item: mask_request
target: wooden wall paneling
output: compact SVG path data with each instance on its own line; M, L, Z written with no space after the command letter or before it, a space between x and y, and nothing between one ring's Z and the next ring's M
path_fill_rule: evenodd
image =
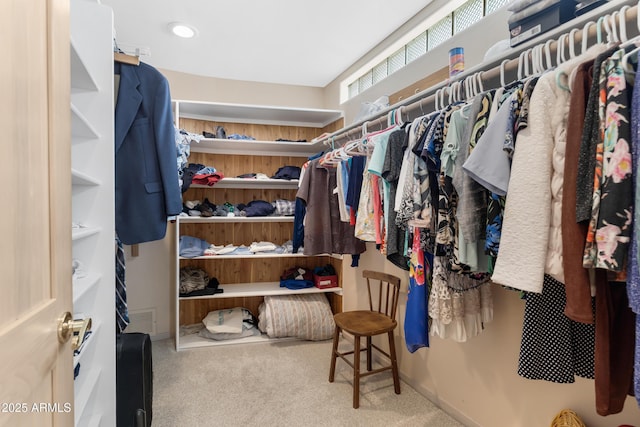
M329 124L322 128L320 133L332 133L337 131L343 128L344 126L344 118L341 118Z
M244 189L240 190L223 188L212 191L214 188L190 188L183 194L183 201L192 200L198 200L202 201L206 198L212 203L219 205L229 202L233 204L246 203L255 200L264 200L269 202L273 202L277 199L282 199L294 201L296 195L297 189Z
M402 100L410 97L417 93L449 79L449 70L448 66L438 70L426 77L403 89L389 96L390 105L394 105Z
M196 119L180 118L179 124L181 128L190 132L201 135L206 131L215 134L217 126L221 126L225 129L226 135L237 134L249 136L253 137L257 140L270 141L275 141L278 139L286 139L294 141L303 140L309 141L324 132L323 128L274 125L239 123L200 120ZM341 126L335 129L341 129Z
M284 271L293 267L312 268L330 263L340 272L342 260L325 256L317 257L247 258L235 258L198 260L188 259L180 260L180 267L191 266L204 269L210 277L217 278L223 289L231 290L235 283L268 282L277 282ZM213 223L180 223L180 235L190 235L218 245L231 243L248 245L255 241L269 241L280 245L293 238L293 222L267 222ZM180 118L180 126L191 132L201 134L203 130L214 133L216 126L224 126L227 135L235 133L253 136L258 140L271 141L281 138L292 140L310 140L324 132L332 132L344 127L344 120L340 119L322 128L310 128L219 122ZM233 155L192 152L188 162L212 166L229 178L248 173L263 173L270 177L281 167L286 165L301 166L307 161L306 157L284 156L256 156L241 154ZM183 196L183 200L207 200L219 206L227 202L234 204L247 203L253 200L263 200L271 202L277 199L295 200L297 189L237 189L217 188L190 188ZM179 325L198 323L212 310L244 306L257 316L259 306L263 301L263 297L242 298L221 298L181 300L179 314ZM334 313L342 311L342 296L328 292L327 297ZM240 144L244 142L230 140L228 144ZM338 279L341 286L340 273Z
M300 167L308 160L304 157L278 156L231 155L191 152L189 159L189 163L200 164L207 166L215 167L217 171L221 172L226 178L232 178L249 173L263 173L270 177L274 175L281 166L289 165Z
M216 310L238 307L243 307L249 309L257 318L259 305L263 302L263 297L251 297L247 298L204 299L181 300L180 307L180 326L200 323L209 312Z

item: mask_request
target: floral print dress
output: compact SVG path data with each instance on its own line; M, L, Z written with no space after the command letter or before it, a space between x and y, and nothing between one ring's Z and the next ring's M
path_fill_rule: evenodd
M596 154L596 165L592 214L588 232L583 264L586 267L595 267L617 272L624 272L628 248L632 229L633 201L631 167L629 93L621 62L625 50L618 50L601 67L600 100L601 139L598 143Z

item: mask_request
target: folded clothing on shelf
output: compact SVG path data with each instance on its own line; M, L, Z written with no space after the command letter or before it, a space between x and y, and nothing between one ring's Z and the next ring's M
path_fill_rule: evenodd
M261 252L270 252L274 251L279 247L273 243L261 241L262 242L254 242L250 245L249 250L254 253Z
M291 201L282 199L277 199L274 201L275 209L275 214L279 216L290 216L295 214L295 201Z
M287 180L298 179L300 178L301 168L297 166L284 166L280 167L272 177L274 179L283 179Z
M269 202L262 200L255 200L248 203L247 204L243 211L247 217L266 216L273 214L276 208Z
M314 286L313 275L312 271L301 267L294 267L284 271L280 277L280 287L285 287L289 289L298 289L309 288Z
M179 255L183 257L190 258L201 256L203 255L205 250L209 247L209 243L204 240L194 237L184 235L186 236L180 236L179 247Z

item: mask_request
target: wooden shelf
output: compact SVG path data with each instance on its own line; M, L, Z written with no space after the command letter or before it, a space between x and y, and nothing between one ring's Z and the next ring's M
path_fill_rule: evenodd
M214 260L231 259L249 259L272 258L294 258L315 257L324 256L341 257L341 255L331 255L325 254L308 256L300 253L288 253L284 254L268 253L256 253L252 255L221 255L203 256L188 258L190 257L179 257L180 260L209 260L216 259Z
M261 282L257 283L220 284L220 288L224 289L223 293L211 295L192 297L180 297L180 300L210 299L239 298L263 296L289 295L298 294L333 293L342 295L342 288L337 287L321 289L315 287L295 290L280 286L279 282Z
M210 186L198 184L193 184L188 188L209 188L244 189L298 189L299 180L267 179L232 178L223 178L214 185Z
M241 140L219 139L204 138L200 142L191 144L191 152L219 154L223 154L275 156L280 155L303 157L307 157L322 151L326 148L322 142L297 142L275 141Z
M261 223L270 222L283 223L294 222L294 216L267 216L245 217L241 216L225 217L221 216L203 217L187 217L183 216L177 219L182 223L253 223L257 222Z

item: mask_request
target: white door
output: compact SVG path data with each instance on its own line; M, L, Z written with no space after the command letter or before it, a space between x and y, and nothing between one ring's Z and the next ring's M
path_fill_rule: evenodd
M61 344L57 336L58 320L63 313L71 310L71 226L70 127L69 0L3 0L0 6L0 131L1 138L0 200L3 217L0 226L0 426L73 426L73 387L71 341Z

